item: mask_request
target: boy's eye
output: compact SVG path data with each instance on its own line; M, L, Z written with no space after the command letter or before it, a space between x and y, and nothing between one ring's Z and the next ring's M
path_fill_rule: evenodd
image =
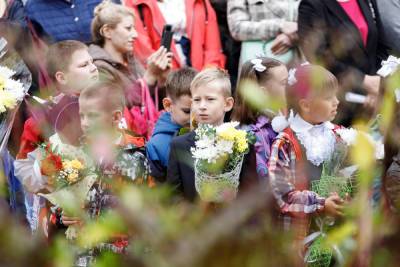
M195 102L199 102L201 100L198 98L194 98L193 101Z
M188 114L190 114L190 109L181 109L183 113Z

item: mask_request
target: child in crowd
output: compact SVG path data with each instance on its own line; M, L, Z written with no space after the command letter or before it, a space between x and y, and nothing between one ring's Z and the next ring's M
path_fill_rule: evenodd
M83 133L83 145L96 166L96 172L99 176L91 188L88 194L88 201L85 206L85 209L88 213L88 218L94 220L109 210L117 207L119 202L118 194L125 186L134 185L147 185L152 186L152 182L148 179L149 170L144 148L144 138L131 136L119 127L125 105L123 89L115 84L107 81L97 83L83 90L79 97L79 111ZM117 234L108 242L97 244L97 251L108 251L116 253L123 253L128 245L128 239L126 235ZM61 210L57 209L52 216L51 222L55 222L49 228L51 233L55 230L79 223L79 218L70 217L63 214ZM88 261L89 254L87 255L81 255L78 261Z
M54 86L53 96L44 104L40 103L39 107L35 107L30 118L25 122L23 132L21 138L21 144L15 165L15 174L21 181L25 189L29 192L35 193L47 188L41 181L40 173L35 172L34 164L36 157L35 150L39 144L48 141L48 138L56 132L58 133L63 142L74 145L79 144L79 139L82 133L80 126L79 117L78 96L81 90L85 88L98 79L98 72L96 66L93 65L92 57L89 55L87 46L79 41L68 40L56 43L50 46L47 55L47 71L53 82ZM32 195L31 219L29 218L32 230L36 230L38 226L38 216L40 205L39 197Z
M202 71L196 75L191 84L190 89L192 97L192 112L198 124L209 124L215 126L221 125L224 121L225 113L230 111L233 108L234 100L231 95L231 86L229 76L222 70L214 68L210 68ZM184 135L172 138L167 173L167 182L176 188L183 196L186 200L193 201L196 199L197 195L195 187L194 174L194 161L190 149L195 146L195 132L193 131Z
M306 235L308 231L310 216L321 213L332 216L338 216L342 215L343 201L336 193L326 198L321 197L316 193L310 190L311 181L319 180L321 176L323 163L329 160L334 151L338 137L335 133L336 126L331 123L337 112L339 102L336 96L338 89L338 82L335 76L324 68L314 65L303 65L289 72L287 96L288 106L293 109L296 115L289 120L289 126L277 136L272 146L268 169L270 185L284 220L284 228L291 224L296 233L296 236L300 239Z
M190 114L191 100L190 85L197 72L197 71L192 68L184 68L182 69L171 72L167 78L166 85L166 92L167 96L163 99L163 105L166 112L161 115L156 124L151 138L146 145L147 158L148 158L150 164L151 176L155 178L160 182L164 182L166 177L170 147L170 143L173 137L178 134L183 129L189 129Z
M256 136L256 141L254 145L255 160L256 168L258 176L262 181L266 181L268 176L268 169L267 165L270 155L271 144L277 135L270 122L279 111L271 108L261 110L247 101L244 96L244 90L248 90L247 85L251 82L258 86L268 98L275 102L276 106L284 109L285 99L285 92L288 76L288 72L286 66L279 61L269 58L257 58L246 62L242 65L239 81L239 85L235 99L235 107L232 116L232 120L239 122ZM250 165L255 162L249 162ZM255 94L258 92L252 92ZM249 166L247 163L245 166Z
M21 159L26 158L27 154L35 149L38 143L42 142L56 131L61 132L62 137L67 143L78 144L81 132L79 127L78 104L78 96L81 90L85 88L98 79L98 72L96 67L93 63L92 57L89 55L87 46L79 41L68 40L53 44L49 48L47 55L47 71L54 84L54 88L53 95L47 103L39 108L35 108L32 116L25 122L24 129L21 139L21 146L17 158Z

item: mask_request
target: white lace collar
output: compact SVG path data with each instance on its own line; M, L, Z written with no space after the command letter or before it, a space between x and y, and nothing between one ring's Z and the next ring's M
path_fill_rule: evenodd
M306 157L313 165L318 166L322 163L330 158L335 148L336 138L333 132L334 125L330 122L326 122L318 125L313 125L307 122L298 114L290 121L290 127L295 133L300 142L304 147L306 151Z

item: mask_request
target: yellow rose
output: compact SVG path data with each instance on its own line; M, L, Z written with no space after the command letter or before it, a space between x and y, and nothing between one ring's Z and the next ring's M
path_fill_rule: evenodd
M69 183L73 183L77 181L79 176L77 171L75 171L71 173L67 176L67 180Z
M72 160L71 163L72 168L79 170L83 169L83 164L78 160Z
M67 160L63 162L63 168L66 169L74 169L79 170L83 169L83 165L79 160L75 160L75 159L73 160Z

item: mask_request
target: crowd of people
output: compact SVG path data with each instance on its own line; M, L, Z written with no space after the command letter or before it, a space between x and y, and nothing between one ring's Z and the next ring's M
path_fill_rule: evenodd
M377 142L385 142L385 156L375 160L383 166L372 188L375 203L381 203L391 215L399 212L399 166L398 111L399 93L389 81L400 62L388 62L389 55L395 56L400 53L399 43L400 29L395 15L400 11L400 3L387 0L220 0L85 0L0 0L0 66L12 69L28 92L16 111L0 117L9 132L2 136L0 150L8 197L3 199L6 206L36 234L40 234L51 240L58 232L82 225L83 218L69 214L54 198L54 193L62 190L55 175L61 168L70 185L79 179L67 172L65 160L84 159L85 165L91 165L102 179L92 181L81 178L88 188L84 209L92 221L118 204L118 191L125 187L134 186L150 188L171 187L171 206L184 201L195 205L202 201L196 183L196 167L193 149L198 143L196 128L200 125L220 126L229 121L240 123L238 127L254 137L241 166L237 202L243 194L253 191L274 204L269 208L278 229L291 230L299 250L304 251L303 239L312 232L311 219L322 214L339 219L352 197L333 191L324 197L312 186L326 174L326 166L339 152L346 139L341 133L356 123L372 121L385 106L395 107L387 128L374 129ZM115 253L124 253L130 241L127 233L97 246ZM171 25L173 34L170 47L162 46L164 25ZM85 255L77 259L78 266L88 266L91 262ZM378 75L378 69L390 63L392 72ZM75 162L77 173L81 176L84 168Z

